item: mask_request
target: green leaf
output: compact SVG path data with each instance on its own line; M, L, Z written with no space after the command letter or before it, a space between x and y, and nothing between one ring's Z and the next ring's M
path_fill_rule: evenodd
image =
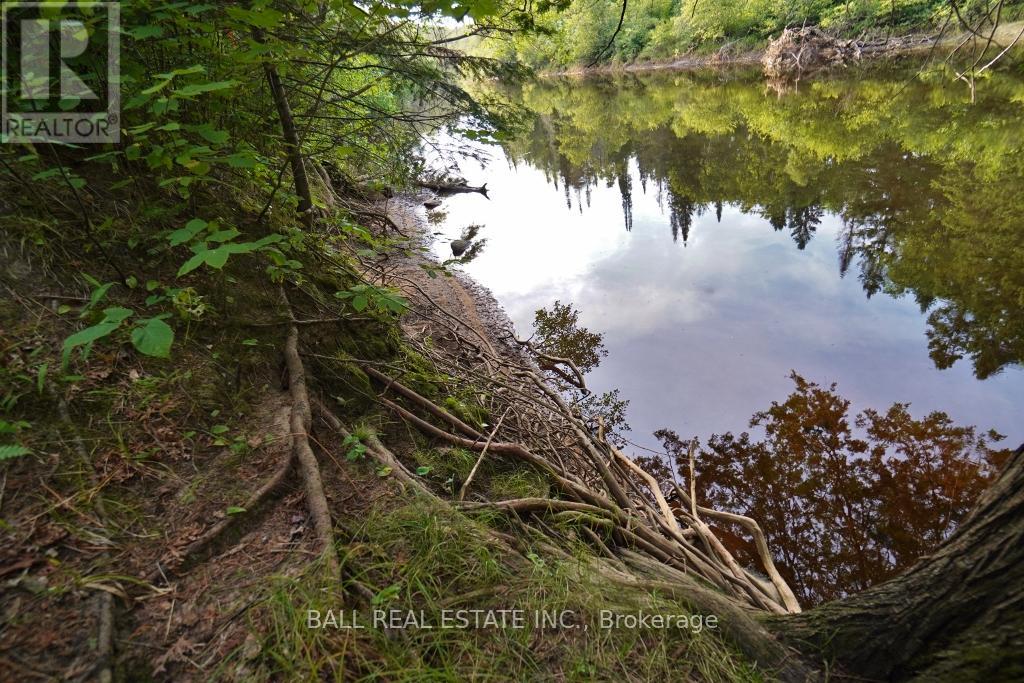
M171 79L166 79L158 82L154 85L146 89L141 92L142 95L150 95L154 94L158 92L170 84Z
M219 82L212 82L200 84L194 84L175 90L174 93L182 97L190 97L205 93L228 89L232 88L240 83L237 81L221 81Z
M120 325L120 323L102 322L98 324L80 331L67 337L64 342L62 352L62 366L66 369L70 361L71 354L75 348L82 346L86 347L83 355L88 355L88 351L92 343L114 332Z
M285 238L282 234L273 233L268 235L253 243L257 247L262 248L268 245L276 243L281 241Z
M174 330L162 320L157 318L152 318L143 322L132 331L131 340L134 347L141 353L148 356L163 358L169 357L170 349L173 343L174 337Z
M232 18L258 28L269 29L277 25L283 19L284 14L271 8L265 8L260 11L248 10L241 8L231 7L227 9L227 14Z
M229 515L233 515L240 514L246 512L245 508L237 506L231 506L227 508L226 513Z
M366 448L355 435L350 435L342 441L342 446L349 449L346 454L346 459L351 462L356 460L364 456Z
M221 243L233 239L241 234L238 230L234 228L221 230L209 235L205 238L207 241Z
M363 295L356 295L352 300L352 305L355 310L361 312L366 308L368 304L368 300L367 296Z
M416 474L420 476L425 476L429 474L432 470L432 468L428 466L421 466L416 469Z
M180 229L174 231L168 235L168 239L170 246L178 246L194 238L205 227L205 222L202 223L204 224L197 229L191 229L187 227Z
M206 259L207 251L200 251L183 264L176 275L180 277L194 270L204 263Z
M401 593L402 583L396 583L384 589L375 595L371 600L372 605L377 606L383 605L391 601Z
M108 283L100 285L93 279L86 275L85 278L95 284L90 296L90 301L81 312L80 317L83 317L105 297L108 291L115 283Z
M31 423L25 421L7 422L6 420L0 419L0 434L15 434L30 427Z
M230 135L227 131L215 129L211 124L205 124L204 125L195 127L195 132L199 133L204 139L213 144L224 144L229 140Z
M366 446L360 443L355 443L346 454L346 460L352 462L362 458L365 456Z
M216 425L210 428L210 432L215 435L218 435L226 433L229 431L229 427L226 425L220 424L222 425Z
M255 167L258 162L256 158L250 154L246 153L237 153L226 157L226 161L232 168L247 169Z
M31 453L31 450L20 445L14 444L0 444L0 461L3 461L27 455Z
M111 307L104 310L104 318L103 322L114 323L120 323L132 316L135 313L130 309L122 307Z
M144 25L132 29L127 33L132 37L138 40L141 40L154 37L161 37L163 34L163 28L155 25Z
M223 268L232 252L229 247L233 245L225 245L216 249L205 252L205 261L207 265L218 270Z

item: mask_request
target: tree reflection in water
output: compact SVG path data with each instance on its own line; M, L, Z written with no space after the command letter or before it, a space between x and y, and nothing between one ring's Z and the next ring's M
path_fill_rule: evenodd
M532 128L504 145L510 159L537 167L582 210L594 186L619 187L625 230L632 229L633 186L630 164L637 165L642 192L652 187L668 212L672 240L689 241L695 217L728 204L765 217L776 231L788 231L799 250L807 246L826 211L841 216L845 226L838 249L840 273L856 272L868 297L880 291L911 295L928 315L930 357L940 369L968 357L978 378L985 378L1024 358L1024 159L1024 82L1005 74L992 74L971 105L962 89L944 86L942 73L914 81L912 73L871 70L852 77L819 80L779 97L769 94L751 74L687 73L534 82L511 94L533 113Z

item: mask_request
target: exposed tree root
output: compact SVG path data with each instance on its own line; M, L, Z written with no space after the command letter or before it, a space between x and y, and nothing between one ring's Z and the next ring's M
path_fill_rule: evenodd
M295 457L298 462L304 486L306 501L318 540L322 547L322 554L332 575L339 576L339 563L329 506L323 486L319 465L310 445L308 436L312 421L304 368L298 352L298 327L291 325L284 351L292 400L291 428Z

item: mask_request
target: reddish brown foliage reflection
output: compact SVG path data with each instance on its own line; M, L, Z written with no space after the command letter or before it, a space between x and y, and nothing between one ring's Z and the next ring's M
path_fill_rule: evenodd
M886 413L866 410L851 421L848 401L836 394L835 385L824 388L793 373L796 390L783 402L753 416L750 426L762 428L765 436L757 441L747 433L714 435L699 452L696 465L698 496L703 505L751 516L762 525L781 572L806 606L862 590L891 576L940 544L962 519L1010 452L988 446L1003 437L993 432L979 434L974 427L957 427L945 413L935 412L918 421L910 415L907 404L894 404ZM723 528L721 537L747 566L759 568L754 546L742 530ZM687 444L669 429L655 433L678 466L681 477L687 477ZM643 459L650 470L670 479L670 470L662 464Z

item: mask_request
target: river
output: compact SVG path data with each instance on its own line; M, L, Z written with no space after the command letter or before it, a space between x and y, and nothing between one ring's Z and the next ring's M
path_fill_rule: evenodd
M574 303L585 326L602 334L609 354L587 380L596 392L619 388L629 404L630 440L653 447L652 431L667 426L688 437L744 430L753 413L787 397L791 370L824 385L834 383L856 410L907 401L916 417L941 409L959 423L997 429L1013 447L1024 437L1024 148L1024 80L999 73L979 85L976 102L944 72L915 78L914 70L888 67L826 75L779 93L754 72L715 71L540 80L503 93L530 112L521 131L498 146L473 145L489 159L461 161L460 172L472 184L488 183L489 195L454 195L433 215L437 256L450 258L449 245L468 224L479 224L486 246L462 269L492 292L523 336L529 336L534 311L557 300Z

